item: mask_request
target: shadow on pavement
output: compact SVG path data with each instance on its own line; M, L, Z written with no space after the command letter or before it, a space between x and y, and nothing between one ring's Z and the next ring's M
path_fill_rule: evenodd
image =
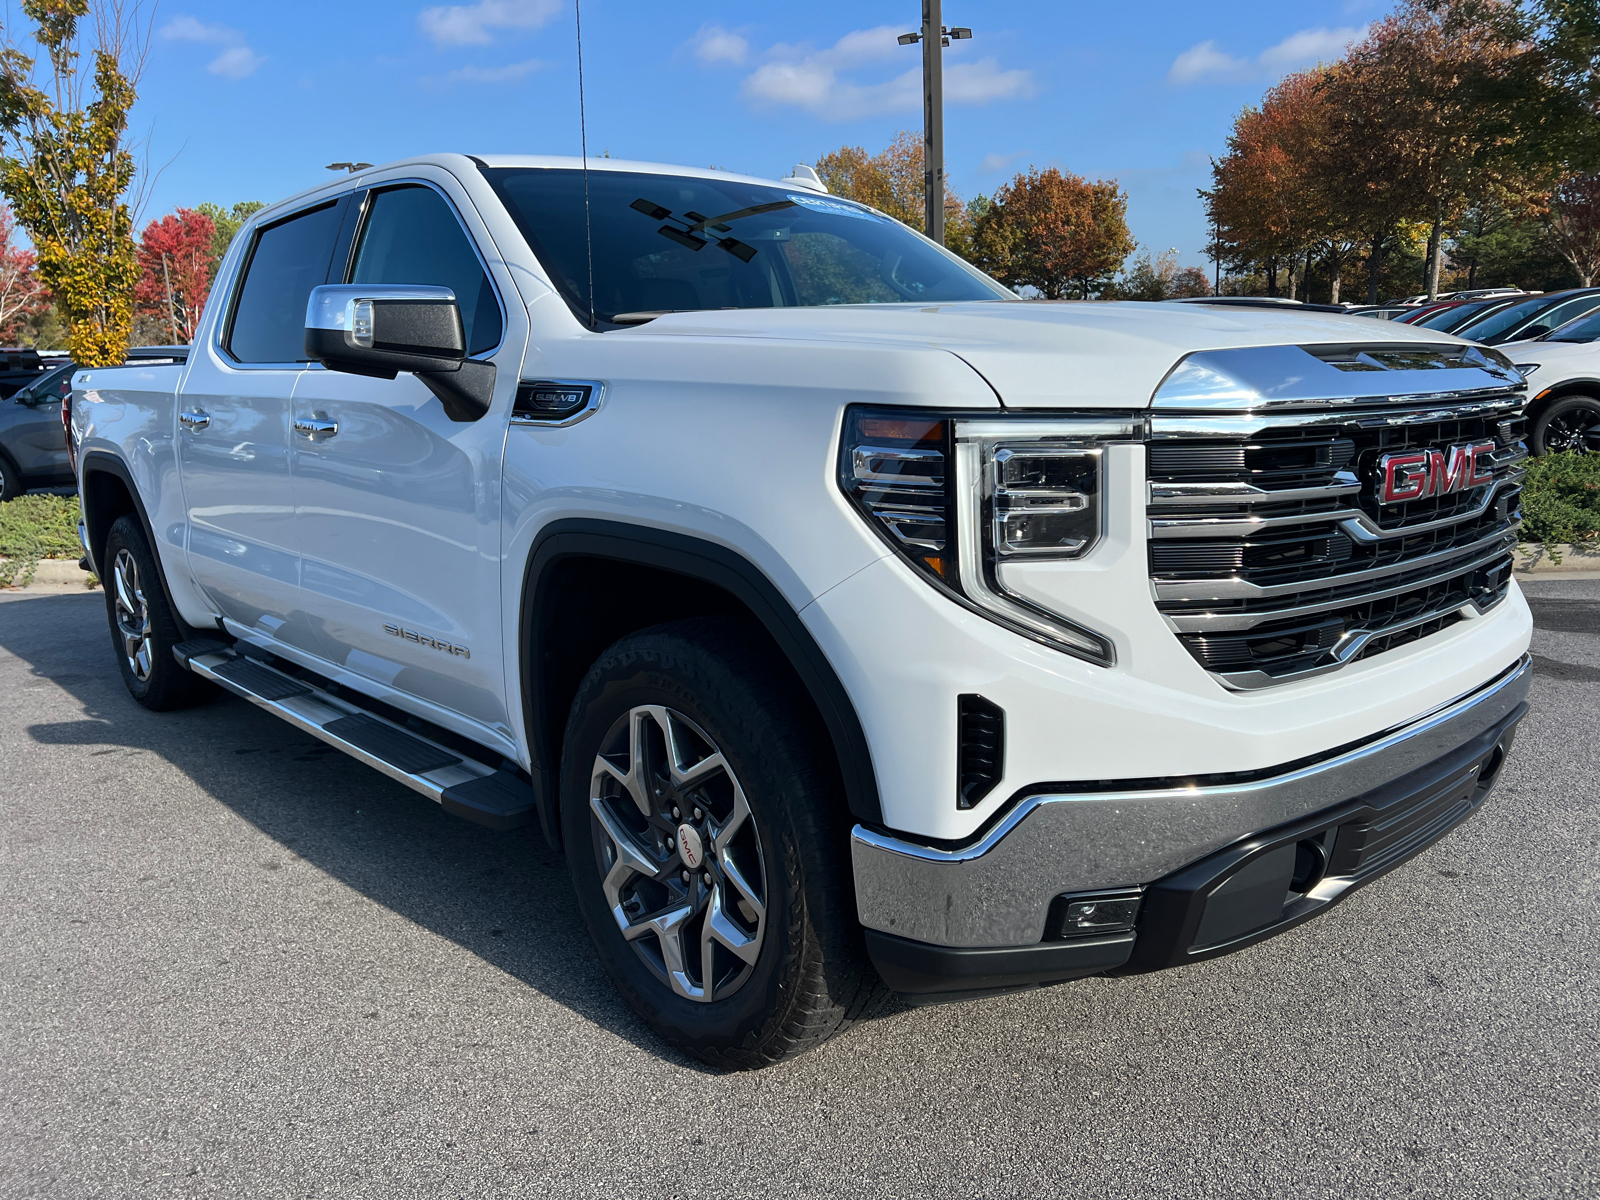
M233 695L188 711L160 714L144 711L127 695L112 657L101 594L15 597L0 601L0 645L79 701L86 715L81 720L31 725L27 733L40 744L138 748L163 757L209 795L291 852L375 902L460 946L603 1028L662 1058L702 1072L715 1071L672 1050L635 1017L611 987L581 923L564 864L534 827L501 834L453 817L422 797Z

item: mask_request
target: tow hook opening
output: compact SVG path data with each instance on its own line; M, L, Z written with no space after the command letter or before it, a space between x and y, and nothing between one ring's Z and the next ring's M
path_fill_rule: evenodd
M1497 744L1485 761L1479 773L1478 780L1479 787L1486 786L1492 783L1503 766L1507 756L1504 742Z
M1290 893L1303 896L1309 893L1322 879L1326 873L1329 860L1326 833L1296 842L1294 871L1289 884Z

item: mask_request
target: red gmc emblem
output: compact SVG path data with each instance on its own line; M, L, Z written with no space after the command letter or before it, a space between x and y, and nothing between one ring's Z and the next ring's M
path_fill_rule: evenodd
M1493 482L1493 469L1479 465L1479 456L1491 454L1496 448L1493 442L1448 447L1447 451L1433 449L1382 456L1378 464L1378 500L1385 505L1450 494Z

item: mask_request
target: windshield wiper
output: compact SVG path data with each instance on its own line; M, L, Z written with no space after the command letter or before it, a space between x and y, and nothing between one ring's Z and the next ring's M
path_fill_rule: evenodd
M797 207L796 202L787 199L748 207L711 218L690 210L677 217L670 209L640 197L629 206L647 217L661 222L674 221L677 225L661 224L657 232L696 253L707 244L707 239L698 235L708 230L725 234L731 232L731 222L747 217ZM710 239L721 248L748 263L758 252L756 248L727 236Z

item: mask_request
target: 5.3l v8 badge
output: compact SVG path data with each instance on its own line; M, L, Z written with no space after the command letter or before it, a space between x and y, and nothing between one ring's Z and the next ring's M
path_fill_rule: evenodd
M1492 441L1450 447L1445 450L1432 449L1384 455L1379 461L1376 480L1379 503L1392 504L1454 493L1494 482L1492 468L1480 465L1479 458L1492 453L1497 448Z

